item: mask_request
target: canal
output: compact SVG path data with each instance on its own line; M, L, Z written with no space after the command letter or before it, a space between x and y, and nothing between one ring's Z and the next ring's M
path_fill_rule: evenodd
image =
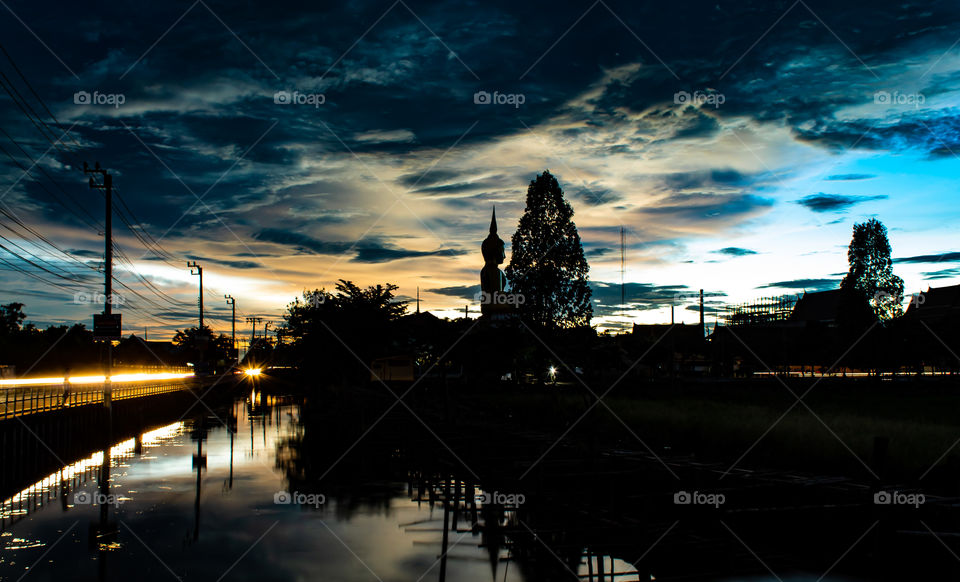
M52 470L26 461L15 449L4 452L3 471L22 473L0 506L0 580L266 580L417 581L652 580L845 581L879 579L824 566L842 556L844 546L821 556L817 547L767 554L765 526L743 525L728 517L723 529L705 513L684 513L678 517L650 511L648 520L602 518L612 504L601 488L580 493L599 499L576 501L577 476L564 480L562 473L536 477L536 485L522 486L479 467L514 462L490 453L474 467L491 478L485 482L424 423L406 421L392 408L371 409L356 403L321 403L253 390L214 403L172 409L163 422L149 417L147 426L134 430L112 425L95 436L105 444L61 460ZM854 520L835 529L852 544L871 522ZM497 450L503 444L485 440L471 452ZM635 505L616 510L634 515Z

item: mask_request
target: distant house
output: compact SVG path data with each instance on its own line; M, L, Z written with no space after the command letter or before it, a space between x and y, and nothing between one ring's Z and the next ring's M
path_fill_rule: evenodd
M861 294L842 289L804 293L797 301L788 320L788 324L816 325L818 326L835 327L845 322L870 324L875 320L875 316L866 298Z
M894 323L895 336L899 341L900 353L911 369L916 371L956 373L960 368L960 362L956 356L960 351L960 339L955 332L960 324L960 285L931 288L912 297L905 314Z
M776 310L776 317L759 318L760 323L752 325L731 325L719 327L712 336L713 354L722 373L739 372L749 374L753 372L804 372L812 369L825 370L838 366L850 368L863 365L865 354L869 354L875 330L870 327L877 321L872 309L864 294L849 290L836 289L805 293L796 300L788 315L777 302L760 304L756 310ZM867 329L871 329L870 338L860 338Z
M181 359L176 353L174 343L167 341L148 341L134 334L132 334L126 338L122 339L114 350L114 364L119 365L146 367L160 366L159 367L182 365Z
M935 288L930 287L926 292L921 292L912 298L904 317L914 321L924 321L929 323L938 322L960 322L960 285Z

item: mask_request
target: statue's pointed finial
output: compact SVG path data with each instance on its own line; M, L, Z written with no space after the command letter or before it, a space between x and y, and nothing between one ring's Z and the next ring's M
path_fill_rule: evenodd
M490 233L492 234L496 234L497 232L497 225L496 220L495 205L493 206L492 217L490 227Z

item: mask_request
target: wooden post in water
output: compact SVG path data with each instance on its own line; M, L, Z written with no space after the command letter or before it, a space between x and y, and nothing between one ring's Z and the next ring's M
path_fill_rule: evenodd
M442 551L439 578L439 582L445 582L447 558L448 541L450 512L449 503L450 492L449 481L449 477L445 480L443 502L444 512L444 522L442 538Z

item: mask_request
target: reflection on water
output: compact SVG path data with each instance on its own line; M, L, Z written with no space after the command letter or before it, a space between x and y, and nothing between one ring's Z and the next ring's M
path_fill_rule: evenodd
M71 462L2 502L0 577L14 580L28 572L31 579L75 578L130 579L210 578L272 580L320 579L329 580L396 580L437 579L443 561L446 580L491 580L490 555L477 541L473 528L452 515L452 505L408 497L404 482L368 484L367 491L390 491L372 503L357 502L363 492L349 498L333 495L316 505L298 504L303 494L292 490L276 453L290 454L289 443L303 436L299 406L270 396L255 394L216 414L169 424ZM444 541L443 522L453 519L445 561L439 559ZM523 581L518 571L500 567L498 580ZM497 549L497 560L509 564L510 555ZM274 497L284 492L296 497L285 502Z
M83 487L95 479L106 458L114 468L134 457L134 453L141 447L151 448L178 435L185 423L178 421L114 445L107 451L97 451L88 457L72 463L32 484L1 503L0 508L0 531L6 531L12 523L52 502L58 502L72 491L81 491Z
M34 483L15 492L0 503L0 579L129 579L354 580L523 581L585 579L624 582L656 579L649 571L640 572L632 565L659 541L660 532L640 543L582 521L576 510L539 505L505 483L482 483L469 471L456 470L388 416L377 431L366 431L376 418L253 391L232 403L183 420L174 420L121 442L110 441L111 427L102 430L102 448L66 462L54 473L37 475ZM3 465L28 473L26 460L6 456ZM696 579L773 581L771 576L728 578L720 574ZM783 581L817 580L813 577L782 577ZM623 553L611 552L610 547L631 548Z

